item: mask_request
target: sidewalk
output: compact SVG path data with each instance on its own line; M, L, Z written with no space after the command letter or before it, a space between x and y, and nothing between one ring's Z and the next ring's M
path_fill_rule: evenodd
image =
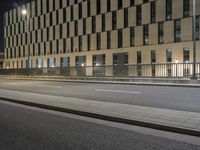
M132 105L117 103L106 102L100 101L95 101L75 98L54 96L47 95L22 92L13 91L0 89L0 100L2 100L32 106L53 110L80 115L88 117L92 117L105 120L123 123L141 126L151 128L169 131L196 136L200 136L200 113L181 111L166 109L147 107Z
M137 85L156 86L168 86L185 87L200 88L200 80L192 80L188 78L139 78L113 77L73 77L55 76L28 76L14 76L16 75L6 76L0 75L0 79L5 79L12 80L10 79L17 80L29 80L46 81L65 82L73 82L92 83L113 84L122 84Z

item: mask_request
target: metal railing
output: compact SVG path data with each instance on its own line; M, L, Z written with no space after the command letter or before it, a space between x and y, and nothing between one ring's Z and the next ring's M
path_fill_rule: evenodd
M73 76L82 77L88 77L86 76L93 77L122 77L153 78L191 78L192 76L194 63L170 63L168 64L145 64L129 65L125 65L103 66L94 66L72 67L58 67L46 68L16 69L0 69L0 75L9 75L40 76L58 76L75 77ZM196 71L196 75L199 79L200 75L200 63L195 63Z

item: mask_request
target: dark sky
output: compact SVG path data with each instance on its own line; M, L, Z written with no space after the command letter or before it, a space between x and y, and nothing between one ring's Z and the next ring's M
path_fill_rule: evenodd
M4 28L3 30L3 13L11 9L21 5L27 2L32 1L30 0L0 0L0 51L3 51L4 50L3 45L3 37L4 37L3 32Z

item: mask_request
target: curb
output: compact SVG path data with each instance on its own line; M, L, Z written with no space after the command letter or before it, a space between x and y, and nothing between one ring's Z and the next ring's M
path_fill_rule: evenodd
M157 86L174 87L179 87L196 88L200 88L200 84L184 84L168 82L168 83L163 82L163 83L144 82L135 82L119 81L115 80L117 81L111 80L113 81L105 80L106 81L101 80L97 81L93 80L76 80L60 79L50 79L34 78L2 78L5 79L16 80L20 80L31 81L29 80L36 81L44 81L61 82L69 82L86 83L91 83L108 84L117 84L130 85L134 85L151 86ZM2 79L1 76L0 79Z
M29 106L36 107L49 110L58 111L60 112L73 114L81 116L93 118L108 121L120 123L127 124L131 125L145 127L160 130L171 132L188 135L200 137L200 132L199 130L195 130L184 128L177 127L173 126L168 126L163 124L159 124L147 122L136 120L127 119L113 116L109 116L95 113L88 112L76 110L66 108L56 107L58 106L53 106L42 104L30 102L18 100L2 97L0 97L0 100L3 101L15 103Z

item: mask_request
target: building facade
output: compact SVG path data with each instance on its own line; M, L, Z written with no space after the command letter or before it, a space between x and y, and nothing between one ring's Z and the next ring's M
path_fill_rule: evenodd
M3 68L4 57L4 53L0 52L0 68Z
M192 26L192 0L35 0L30 3L12 10L4 14L5 48L5 55L4 68L22 68L63 67L86 66L106 66L147 64L176 63L174 62L185 63L193 62ZM196 0L196 32L197 62L200 62L200 1ZM23 16L22 11L23 9L27 10L27 14ZM111 75L114 73L108 71L106 75ZM130 70L129 74L135 75Z

